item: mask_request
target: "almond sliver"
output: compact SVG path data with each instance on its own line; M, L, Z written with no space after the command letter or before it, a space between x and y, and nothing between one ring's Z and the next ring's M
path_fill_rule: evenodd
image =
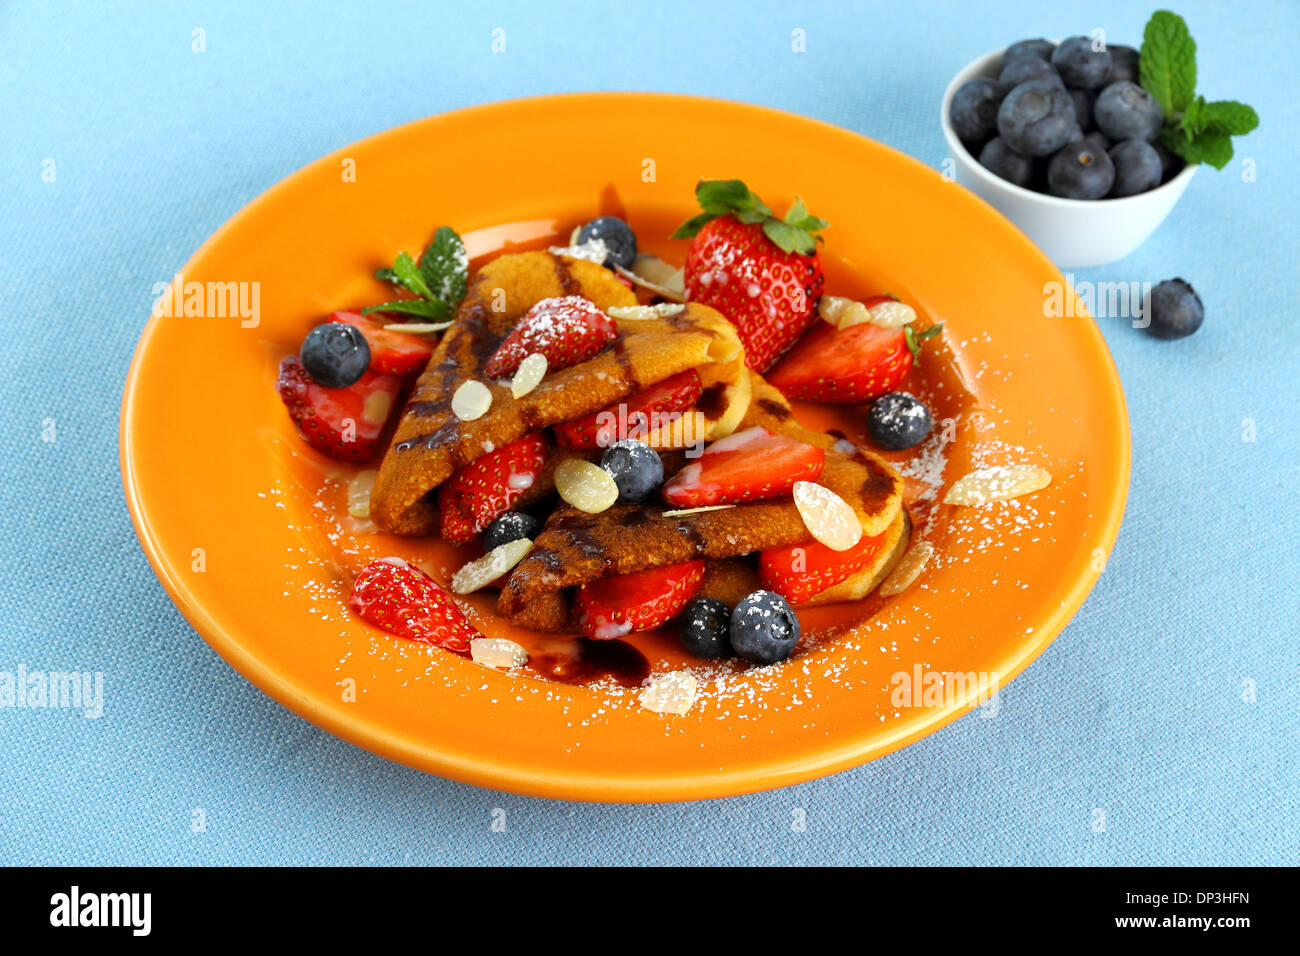
M359 519L368 519L370 515L370 498L377 473L377 469L366 469L356 474L349 483L347 491L349 516Z
M911 306L897 300L889 300L872 306L869 311L872 324L885 328L900 328L916 321L917 317L915 311Z
M685 310L685 305L680 303L663 303L655 305L641 306L615 306L606 310L609 316L616 319L645 320L667 317L679 314Z
M818 301L818 314L825 321L841 329L871 321L871 312L861 303L845 297L823 295Z
M566 459L555 469L554 478L556 490L566 502L584 512L592 514L603 512L613 505L618 497L618 488L610 474L599 466L581 459Z
M385 325L384 329L412 334L429 334L443 331L453 325L452 321L434 323L393 323Z
M655 713L681 715L688 712L694 701L697 691L697 682L695 676L688 670L680 670L655 677L643 691L639 699L642 707Z
M545 355L540 353L532 353L525 357L521 362L511 382L511 390L513 398L520 398L534 390L544 377L548 368L548 361Z
M451 400L451 410L461 421L472 421L482 417L490 409L492 402L492 393L485 384L475 380L470 380L463 383L454 393Z
M1050 472L1038 466L995 466L978 470L967 475L955 482L943 498L944 504L970 506L975 506L994 501L1009 499L1035 492L1048 486L1052 479Z
M509 669L523 665L528 659L528 653L520 644L503 638L476 638L469 641L472 660L481 665L501 669Z
M895 595L904 591L916 580L933 555L935 549L929 542L921 541L911 546L879 587L878 592L883 597Z
M800 481L794 484L792 491L794 501L807 529L814 539L835 551L846 551L859 543L863 533L859 518L847 502L831 490L814 482Z
M520 538L501 545L479 558L469 562L456 571L451 580L451 590L457 594L465 594L479 589L500 578L516 565L531 549L533 542L527 538Z
M731 509L737 506L734 504L721 504L723 505L702 506L686 509L665 511L661 513L661 517L675 517L707 512Z

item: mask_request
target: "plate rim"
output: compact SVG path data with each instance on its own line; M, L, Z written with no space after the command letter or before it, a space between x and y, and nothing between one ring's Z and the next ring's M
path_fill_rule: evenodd
M837 745L764 767L667 776L660 772L621 772L598 776L588 772L542 772L431 749L397 729L381 725L360 713L346 718L292 682L282 678L247 649L186 590L174 565L161 550L139 491L131 434L144 353L161 317L152 313L137 339L125 380L119 412L119 465L127 507L142 551L170 599L202 639L245 679L287 709L337 737L370 752L418 770L477 786L530 796L581 801L655 803L720 798L770 790L821 777L870 762L935 733L978 705L975 700L935 710L932 717L898 733L868 738L856 734ZM934 176L941 175L919 160L871 137L792 111L717 97L647 91L595 91L550 94L489 101L421 117L345 144L306 163L250 199L203 241L176 271L184 273L261 204L334 159L362 145L371 147L447 117L546 103L616 102L648 98L699 104L777 116L819 126L839 137L865 141ZM1113 552L1130 492L1132 448L1127 404L1113 356L1094 319L1076 299L1077 310L1108 371L1105 384L1117 406L1121 460L1106 512L1099 519L1100 538L1108 556ZM999 687L1004 687L1045 651L1079 610L1100 577L1077 576L1030 640L1022 643L1006 672L999 671ZM1062 271L1002 214L980 197L955 183L947 183L1000 221L1006 235L1069 289Z

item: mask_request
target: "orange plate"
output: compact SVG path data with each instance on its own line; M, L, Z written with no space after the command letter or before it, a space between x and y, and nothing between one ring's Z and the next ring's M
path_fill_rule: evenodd
M891 699L895 674L924 671L993 673L1004 684L1044 649L1085 599L1117 535L1127 491L1131 449L1121 388L1102 338L1078 302L1065 318L1044 318L1045 284L1065 281L1045 257L993 209L923 165L871 140L805 118L746 105L670 95L601 93L503 102L432 117L346 147L285 179L225 224L181 270L186 282L259 283L260 321L248 329L235 317L152 317L143 334L127 381L121 419L121 463L128 504L145 552L179 609L219 654L267 694L330 732L396 761L458 780L522 793L586 800L649 801L715 797L787 785L869 761L934 731L976 704L972 694L950 694L915 708ZM1056 476L1050 488L1017 502L956 511L944 553L917 584L865 621L854 604L816 611L817 627L844 630L783 665L731 677L724 688L708 687L688 716L670 718L639 709L635 695L501 674L428 647L391 640L344 612L337 563L411 550L417 543L375 535L356 546L336 529L303 478L313 459L296 436L272 387L278 360L328 311L378 301L386 290L369 276L399 250L418 251L438 224L452 224L479 258L513 243L538 244L603 210L624 209L647 248L682 262L685 244L661 238L693 210L692 188L699 177L742 177L779 210L798 193L833 226L826 232L827 292L894 291L929 319L945 321L959 370L981 401L960 442L962 462L1042 464ZM800 416L862 436L861 412L804 409ZM477 621L490 634L505 626L489 614Z

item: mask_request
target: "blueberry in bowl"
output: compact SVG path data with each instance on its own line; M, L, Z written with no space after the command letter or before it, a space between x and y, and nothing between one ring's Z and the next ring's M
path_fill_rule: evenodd
M1086 89L1097 89L1104 86L1110 81L1112 73L1111 54L1105 46L1087 37L1076 36L1063 41L1054 49L1050 62L1068 86Z
M998 133L1008 147L1024 156L1033 158L1046 156L1056 152L1068 142L1076 123L1073 101L1064 86L1049 80L1029 80L1013 88L1002 102L998 112Z
M983 148L979 154L979 163L995 175L1018 186L1027 187L1034 178L1035 166L1034 160L1011 149L1001 137L994 137Z
M1084 139L1067 145L1054 155L1048 163L1047 178L1051 195L1069 199L1099 200L1109 193L1115 181L1115 168L1108 153L1096 149Z
M1161 157L1150 143L1137 139L1127 139L1110 148L1108 155L1114 167L1114 181L1109 196L1114 197L1131 196L1151 190L1160 184L1163 173Z
M999 75L998 80L1001 85L1009 89L1031 80L1049 80L1064 85L1059 75L1049 62L1037 56L1025 55L1008 61Z
M1094 106L1094 116L1098 128L1113 140L1126 140L1133 139L1153 141L1160 135L1164 122L1163 110L1153 96L1134 82L1123 80L1107 85L1097 97Z
M977 147L996 135L998 110L1007 91L998 80L988 77L975 77L958 89L953 99L949 115L956 134L964 143L973 144Z

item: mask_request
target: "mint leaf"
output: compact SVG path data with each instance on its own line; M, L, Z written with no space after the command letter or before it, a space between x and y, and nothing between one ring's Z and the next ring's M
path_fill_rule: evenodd
M430 299L434 298L421 273L412 257L405 252L400 252L394 263L393 270L401 284L415 294L423 298Z
M1207 119L1207 129L1218 131L1231 135L1244 135L1254 130L1259 124L1259 117L1253 108L1245 104L1234 101L1213 101L1204 104L1204 112Z
M1209 129L1193 139L1189 139L1176 127L1168 127L1162 132L1161 141L1171 150L1191 164L1204 163L1211 165L1218 169L1224 168L1234 155L1230 135Z
M446 302L424 299L404 299L391 301L368 307L362 309L362 315L368 315L373 312L381 312L416 316L438 320L445 320L451 318L451 308Z
M401 284L395 271L389 267L383 267L375 271L373 278L394 283Z
M1205 130L1208 120L1205 101L1203 97L1197 96L1188 105L1179 124L1180 127L1189 139L1193 139Z
M429 297L453 307L459 304L467 289L468 273L468 256L460 236L450 226L440 226L420 258L418 271L431 293Z
M1159 103L1167 120L1173 120L1186 110L1193 99L1196 82L1195 44L1182 18L1169 11L1161 10L1155 12L1147 23L1140 53L1140 83Z

